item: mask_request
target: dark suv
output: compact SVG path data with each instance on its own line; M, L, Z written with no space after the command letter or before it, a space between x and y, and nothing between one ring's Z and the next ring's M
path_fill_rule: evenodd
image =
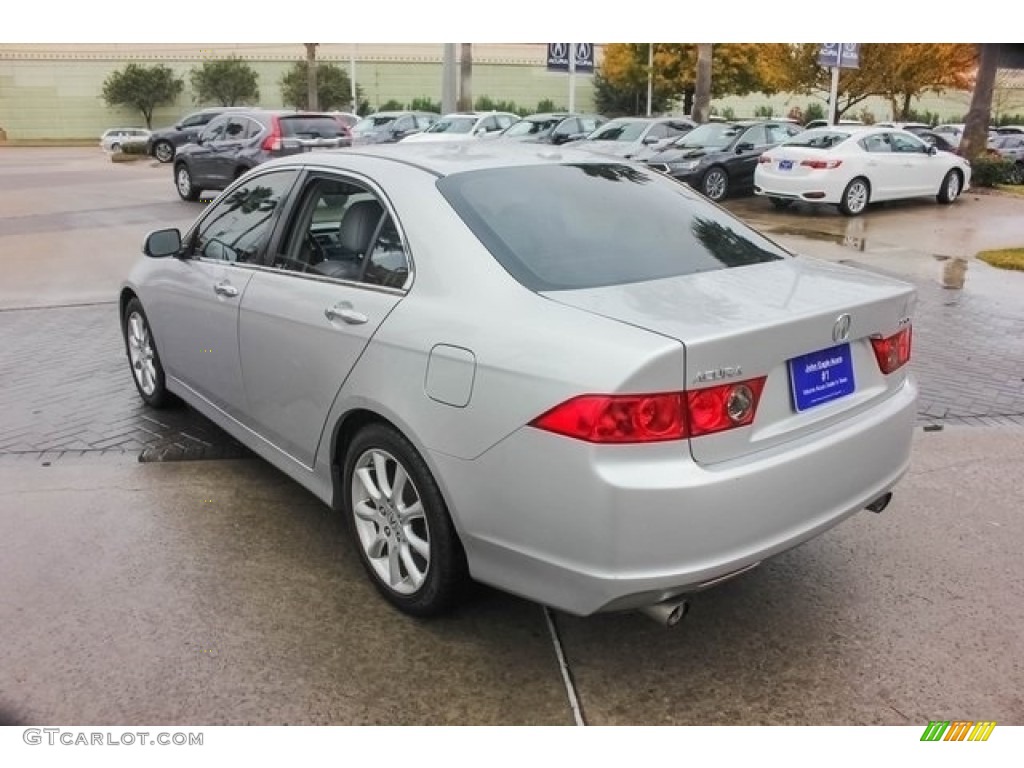
M222 190L247 171L263 162L278 157L314 150L343 147L350 143L348 131L337 119L328 113L299 112L287 110L248 110L221 115L208 122L194 142L181 146L174 160L174 182L179 196L186 200L197 200L201 190Z
M153 131L147 143L147 153L163 163L171 162L177 152L177 148L189 142L194 141L206 125L216 117L228 111L243 111L251 108L241 107L211 107L189 114L173 126Z

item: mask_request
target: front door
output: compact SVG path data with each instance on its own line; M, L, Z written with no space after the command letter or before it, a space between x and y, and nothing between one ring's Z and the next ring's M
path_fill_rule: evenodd
M210 208L186 237L184 257L175 264L178 275L166 284L165 290L156 292L154 324L161 329L161 352L167 373L222 410L239 418L246 408L238 350L238 310L254 274L253 266L261 261L277 219L276 213L294 183L297 171L285 170L256 176Z

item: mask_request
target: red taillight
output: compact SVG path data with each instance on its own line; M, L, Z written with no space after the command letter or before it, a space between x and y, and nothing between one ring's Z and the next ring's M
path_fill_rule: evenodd
M765 376L748 381L711 387L687 392L690 437L694 437L752 424L765 382Z
M761 155L758 160L759 164L767 164L772 162L772 160L769 156L763 155Z
M910 360L912 343L912 328L908 326L894 335L887 338L872 338L871 342L879 367L883 374L889 374L897 370Z
M752 424L765 379L757 379L684 392L637 395L583 395L564 402L534 420L530 425L544 430L594 443L641 443L677 440Z
M567 436L595 443L626 443L649 442L680 439L686 436L685 418L682 393L664 393L647 395L586 395L573 398L550 410L531 422L532 426Z
M282 132L279 118L272 115L270 132L264 140L260 148L265 151L279 151L282 147Z
M804 160L799 164L803 167L808 167L814 169L833 169L839 167L842 163L842 161L837 159L829 160L824 160L816 159L814 160Z

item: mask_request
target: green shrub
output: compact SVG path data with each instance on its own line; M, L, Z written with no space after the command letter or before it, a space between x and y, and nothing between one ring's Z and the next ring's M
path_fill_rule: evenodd
M773 107L769 104L768 104L755 108L754 112L754 116L758 118L772 118L774 115Z
M726 106L722 111L722 117L727 120L731 121L736 119L735 112L732 107Z
M804 121L809 122L815 120L825 119L826 115L826 111L825 106L821 103L816 101L808 104L803 111Z
M421 96L413 99L409 106L410 110L427 112L440 113L441 111L441 106L440 102L436 102L425 96Z
M544 99L537 103L536 113L541 113L562 112L567 111L565 108L556 106L555 102L550 99Z
M514 113L518 115L523 115L524 111L515 102L502 100L496 101L487 96L481 96L476 99L474 109L480 111L494 111ZM555 111L553 110L537 110L540 111Z
M405 109L405 105L400 101L394 99L390 99L378 107L377 111L381 112L386 111L400 111Z
M985 154L978 157L971 162L971 184L980 187L993 187L998 184L1008 183L1013 166L1013 162L996 155Z

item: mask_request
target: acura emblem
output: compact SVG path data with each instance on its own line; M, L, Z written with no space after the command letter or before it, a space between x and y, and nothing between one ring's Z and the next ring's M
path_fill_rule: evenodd
M844 313L837 318L832 330L832 339L837 343L846 341L849 336L851 321L851 316Z

